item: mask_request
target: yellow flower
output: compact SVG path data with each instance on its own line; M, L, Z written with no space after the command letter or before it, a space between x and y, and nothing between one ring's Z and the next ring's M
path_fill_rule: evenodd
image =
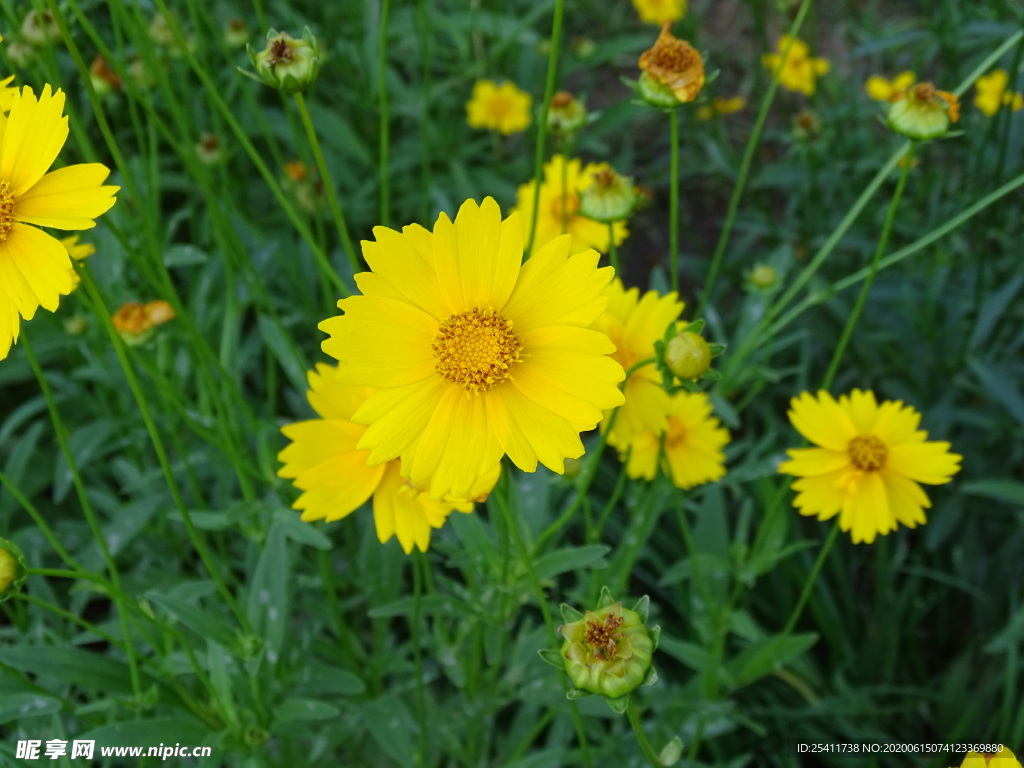
M70 258L74 260L80 261L95 253L95 246L88 243L79 243L79 236L75 235L63 238L60 241L67 251ZM80 277L72 265L71 272L72 291L77 288L80 282Z
M18 95L19 89L11 84L16 77L12 75L0 81L0 111L7 113L11 107Z
M667 21L677 21L685 15L687 8L687 0L633 0L633 4L637 11L642 21L648 23L661 24Z
M712 415L712 407L707 394L678 391L670 397L666 408L667 423L664 432L647 431L636 435L627 446L628 450L620 448L620 455L626 462L626 472L629 477L653 480L656 474L662 449L667 463L667 473L678 488L687 489L718 480L725 474L725 457L722 449L729 441L729 434Z
M685 307L674 292L663 296L654 291L648 291L641 298L637 287L626 290L617 277L607 288L608 306L592 327L609 337L616 349L612 356L626 372L636 364L655 355L654 343L663 337L668 326L676 322ZM618 411L609 439L611 445L624 450L629 441L638 434L646 431L661 433L666 425L669 396L662 386L662 378L653 362L639 368L632 373L624 388L625 401Z
M505 454L523 471L535 471L538 462L561 474L565 458L577 458L585 452L578 433L596 427L603 411L624 402L617 385L624 372L608 355L615 349L606 336L588 328L608 303L603 293L612 276L611 268L597 269L599 254L592 251L570 256L571 237L556 238L523 263L523 226L516 212L503 221L497 203L489 197L480 205L468 199L453 222L442 213L431 232L415 224L399 232L383 227L374 228L375 241L363 241L363 255L372 272L355 275L361 294L339 301L343 315L325 320L318 326L331 337L322 343L323 351L340 361L339 378L342 383L379 389L353 414L352 421L369 426L357 446L370 452L371 466L400 457L402 475L419 488L430 487L432 498L464 497Z
M716 115L725 115L734 113L740 111L745 107L746 103L744 97L736 96L737 97L725 98L717 97L713 99L711 103L703 105L698 109L697 114L698 120L707 120Z
M468 125L473 128L481 128L497 130L506 135L524 131L530 124L531 96L511 82L504 82L499 86L491 80L479 80L474 85L472 95L466 105Z
M1003 747L1003 749L996 753L980 753L973 751L968 752L961 764L961 768L1021 768L1021 764L1010 749Z
M871 99L881 101L893 102L899 99L903 92L915 82L915 74L910 71L903 71L890 81L883 77L877 75L869 77L864 88Z
M670 32L671 22L665 21L654 46L639 57L638 65L642 72L639 82L640 92L649 103L662 108L677 107L679 103L688 103L695 99L705 83L705 72L701 56L688 42L674 37Z
M907 89L891 104L887 118L887 123L892 130L908 138L916 140L927 140L940 137L946 134L951 122L956 123L959 117L959 99L954 93L938 90L931 82L923 82Z
M29 321L40 305L51 312L57 308L60 296L72 290L71 267L67 251L57 239L28 224L67 230L89 229L96 224L92 220L112 207L117 186L100 186L110 171L101 164L77 164L46 173L68 136L67 118L62 116L65 97L60 90L53 94L47 84L38 99L27 86L17 95L7 116L0 116L0 283L0 360L4 359L19 333L20 317Z
M808 45L803 40L782 35L777 44L777 52L763 55L762 63L772 74L779 70L777 76L780 84L786 89L802 93L808 96L813 95L816 85L816 80L830 71L830 62L822 58L810 58ZM791 39L793 43L783 63L782 56Z
M1024 95L1014 92L1007 91L1008 75L1004 70L996 70L989 74L979 77L975 84L977 91L975 98L975 105L987 116L994 116L1003 105L1009 106L1014 112L1024 108Z
M562 234L572 234L570 253L576 254L591 248L606 254L610 244L608 226L580 215L580 194L594 182L594 174L611 169L607 163L590 163L582 167L578 159L567 160L556 153L544 167L544 176L538 201L538 212L533 247L533 252ZM516 211L520 214L526 237L528 237L533 211L534 181L519 186ZM614 243L617 247L626 238L628 231L624 220L613 224Z
M277 475L291 479L302 493L292 507L303 512L301 519L335 521L346 517L372 496L376 532L382 544L395 535L407 555L415 547L422 551L428 549L432 528L441 528L451 511L472 512L474 500L484 501L498 479L501 464L496 464L464 498L436 501L401 477L398 460L367 467L368 451L358 449L357 444L367 428L352 421L353 414L373 393L372 389L344 385L338 380L336 367L318 363L316 370L309 372L309 402L320 418L287 425L281 430L292 442L277 456L283 465Z
M945 484L959 470L960 456L949 452L950 443L927 441L927 432L917 430L921 414L899 401L885 401L879 407L872 392L855 390L849 396L843 395L837 402L828 392L820 391L816 397L807 392L792 400L789 418L799 432L818 447L788 450L790 459L779 466L779 472L799 477L792 487L799 492L794 503L801 514L824 520L839 514L840 529L851 532L853 542L872 542L876 535L896 530L900 523L909 527L925 522L924 509L932 505L918 484Z

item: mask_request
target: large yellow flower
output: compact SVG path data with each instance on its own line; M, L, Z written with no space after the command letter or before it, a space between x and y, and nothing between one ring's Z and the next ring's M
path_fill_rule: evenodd
M576 254L592 248L603 254L608 252L610 241L608 225L597 222L580 215L580 193L593 184L593 175L611 169L607 163L590 163L583 167L578 159L567 160L556 153L544 167L544 177L538 201L538 212L533 247L534 252L560 235L568 233L572 235L570 254ZM525 234L528 238L533 213L534 181L519 187L516 211L521 214ZM628 231L624 220L613 224L614 243L617 247L626 238Z
M436 501L401 477L397 460L367 467L368 451L358 449L357 444L367 427L352 422L352 415L372 393L370 389L344 385L338 380L336 368L318 363L317 370L309 372L308 400L320 418L287 425L281 431L293 442L277 456L284 466L278 472L279 476L293 479L295 486L303 492L293 505L306 521L323 520L330 522L344 518L372 496L377 537L383 543L396 536L405 552L410 553L414 546L423 551L428 549L432 528L441 528L451 511L472 512L474 500L484 500L497 481L501 466L497 463L471 491L467 498Z
M330 335L322 350L340 361L339 376L342 383L379 388L353 415L352 421L369 426L357 445L370 451L370 465L402 457L402 474L419 487L430 486L432 498L463 497L506 454L522 470L535 471L538 462L561 474L565 458L579 458L584 450L578 433L595 427L603 410L623 403L617 384L624 376L621 366L608 356L615 348L605 335L588 328L608 303L603 293L612 276L611 268L597 269L599 255L594 250L570 256L571 237L555 238L522 264L523 226L515 212L503 222L498 205L489 197L481 205L466 200L453 222L442 213L431 232L415 224L399 232L383 227L374 228L375 242L363 241L363 254L372 272L355 275L361 294L338 302L344 314L321 322L320 328Z
M110 172L101 164L79 164L46 173L68 137L67 117L62 116L65 98L62 92L51 93L50 86L45 86L38 100L28 86L15 97L8 115L0 117L0 360L5 358L19 333L20 318L31 319L40 305L51 312L57 308L60 296L72 291L71 264L67 251L60 241L29 224L65 230L89 229L96 223L92 220L112 207L117 186L100 186Z
M685 15L687 8L687 0L633 0L633 4L643 22L652 23L660 25L665 21L677 21Z
M466 105L468 125L473 128L481 128L497 130L506 135L523 131L530 125L531 96L511 82L504 82L500 86L490 80L480 80L475 83L470 101Z
M872 542L876 535L896 530L900 523L909 527L925 522L924 509L932 505L918 484L945 484L959 470L960 456L949 452L950 443L927 441L927 432L917 430L921 414L899 401L885 401L879 406L872 391L854 390L849 396L843 395L837 402L828 392L820 391L816 397L806 392L791 401L790 420L799 432L818 447L788 450L790 459L779 466L780 472L801 478L792 484L799 493L794 503L800 513L824 520L839 514L840 529L851 532L853 542Z
M722 449L729 441L729 432L719 425L719 421L711 416L712 407L707 394L679 391L670 397L666 410L667 423L664 433L648 431L636 435L624 449L620 449L620 455L625 458L627 475L633 478L654 479L662 449L667 463L667 473L678 488L687 489L720 479L725 473L725 457Z
M803 93L809 97L814 94L817 79L830 71L831 65L827 59L810 57L807 43L797 38L791 38L787 35L782 35L777 44L777 52L766 54L762 57L762 63L772 74L778 69L783 53L792 40L793 42L778 74L779 83L786 89Z
M994 115L1005 105L1014 111L1018 111L1024 107L1024 95L1007 90L1009 79L1007 71L999 69L987 75L979 77L975 84L977 91L975 98L975 104L985 115L990 117Z
M607 288L608 306L592 327L608 336L616 347L613 358L627 371L640 362L655 355L654 343L664 336L667 327L678 319L685 306L674 292L663 296L654 291L647 291L641 299L638 288L626 289L617 277ZM625 403L618 410L609 439L611 445L622 448L638 433L646 431L661 432L665 427L669 396L662 386L661 376L653 362L633 371L624 388Z

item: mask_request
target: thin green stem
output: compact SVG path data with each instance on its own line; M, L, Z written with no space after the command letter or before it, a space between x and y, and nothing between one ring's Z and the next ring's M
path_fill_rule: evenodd
M708 275L697 306L695 317L702 317L705 310L712 297L715 284L738 210L740 200L744 192L752 163L760 142L762 131L779 85L778 76L792 43L797 37L811 4L811 0L803 0L789 32L790 42L780 58L779 68L773 74L767 93L761 103L758 114L744 152L736 182L730 200L725 219L710 265Z
M302 92L295 92L294 97L300 113L300 118L315 159L320 176L323 182L334 222L340 236L345 254L354 273L361 271L357 253L351 239L334 183L326 163Z
M564 7L564 0L555 0L544 98L537 125L537 138L534 167L532 213L526 249L526 254L532 254L539 208L539 200L548 116L551 100L554 95Z
M380 191L381 225L388 226L390 219L389 134L389 106L386 76L387 32L390 4L390 0L381 0L381 10L379 22L378 53L378 71L377 76L379 117L380 155L379 171L380 177Z
M628 718L637 740L646 759L655 768L665 768L659 756L652 745L643 729L636 707L635 701L632 694L628 694L626 711Z
M27 571L29 576L35 576L65 578L83 580L105 585L107 583L105 579L90 572L79 570L51 569L42 568L29 568Z
M60 558L74 571L83 571L82 567L63 546L45 518L32 503L10 479L6 474L0 471L0 485L7 489L15 499L33 520Z
M670 135L671 151L670 174L670 283L672 291L678 294L679 290L678 260L679 234L679 127L678 108L670 111Z
M802 612L809 598L822 567L841 530L838 524L833 524L828 538L820 551L813 567L805 582L799 598L790 615L782 632L783 637L788 636L792 631Z
M894 219L911 167L916 144L912 142L903 162L903 169L886 216L879 242L871 262L868 274L852 311L848 318L839 341L835 349L822 385L823 389L827 390L831 387L839 365L855 326L864 306L878 268L880 259L886 248Z

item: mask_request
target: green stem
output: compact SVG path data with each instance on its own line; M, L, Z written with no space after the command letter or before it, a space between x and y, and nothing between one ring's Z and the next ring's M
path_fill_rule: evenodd
M421 569L426 568L423 552L415 551L412 563L414 590L413 612L410 618L411 626L410 630L416 682L415 702L419 729L419 746L418 765L423 768L427 765L428 755L428 739L425 691L421 641L422 602L423 584Z
M614 238L614 223L610 222L607 225L608 229L609 245L609 258L611 265L615 271L616 275L620 275L620 268L617 251Z
M354 273L360 272L361 268L356 251L351 239L332 178L327 166L302 92L295 92L294 97L300 113L300 118L313 153L316 164L325 189L334 222L340 236L345 254Z
M778 70L774 72L767 92L761 103L753 129L745 149L738 175L727 210L725 221L712 258L707 278L694 317L701 317L712 297L715 284L738 210L739 203L745 189L750 170L769 111L779 86L778 74L793 42L797 37L811 4L810 0L804 0L789 30L790 44L782 54Z
M379 175L380 183L381 225L388 226L390 218L389 155L389 105L386 78L387 28L390 5L390 0L381 0L381 11L379 23L378 52L378 71L377 75L379 115L380 153Z
M7 489L15 499L30 516L58 555L70 568L76 571L82 571L83 567L79 564L63 546L45 518L31 502L11 480L0 470L0 485Z
M672 291L678 294L679 290L678 261L679 229L679 144L678 109L671 109L670 114L670 131L671 153L670 176L670 279Z
M526 249L526 254L532 254L536 230L547 125L550 103L554 94L564 6L564 0L555 0L544 100L541 107L537 128L537 140L535 153L532 213Z
M847 321L828 368L822 386L826 391L830 388L847 345L864 306L878 268L880 259L886 248L894 219L911 167L916 144L912 142L903 162L903 169L886 216L879 242L872 259L867 277L852 311Z
M792 631L801 614L803 609L809 598L821 569L838 536L840 529L839 524L833 525L828 538L820 551L813 567L805 582L799 598L791 613L782 633L783 638L788 636Z
M34 568L29 568L27 572L31 576L35 576L78 579L105 585L107 583L105 579L87 571L58 569Z
M68 442L67 432L49 385L36 357L28 335L23 333L21 339L29 362L42 390L61 451L68 465L74 487L89 527L98 545L110 576L110 581L117 593L122 591L119 571L107 544L106 538L98 521ZM127 621L127 610L121 597L114 597L118 608L118 616L124 640L133 692L136 702L141 702L142 690L137 661ZM76 579L81 570L76 568L74 572Z
M626 711L628 718L641 749L650 765L656 768L665 768L659 756L650 742L642 727L636 707L635 701L632 694L628 694Z

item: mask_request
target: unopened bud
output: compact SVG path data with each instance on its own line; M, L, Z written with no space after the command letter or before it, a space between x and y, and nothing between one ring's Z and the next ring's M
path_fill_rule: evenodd
M956 122L959 117L959 102L956 95L936 89L932 83L924 82L906 89L899 100L892 103L888 114L887 123L891 129L907 138L915 140L927 140L941 137L947 133L951 122Z
M294 93L306 90L316 79L320 66L318 45L307 26L301 39L292 38L287 32L278 32L272 29L268 32L266 48L256 54L251 46L247 46L252 64L256 71L257 79L269 86L286 93Z
M19 590L27 575L27 564L21 550L13 543L4 539L0 538L0 602L10 598Z
M547 123L549 129L554 135L564 137L571 137L587 123L587 112L584 104L567 91L560 91L553 96L549 107Z
M627 219L634 211L639 200L631 178L622 176L608 167L592 174L593 182L580 193L580 212L583 216L602 223L612 223Z
M674 375L683 380L696 380L709 369L712 357L710 348L706 341L698 334L692 332L684 331L668 341L665 348L665 364Z

